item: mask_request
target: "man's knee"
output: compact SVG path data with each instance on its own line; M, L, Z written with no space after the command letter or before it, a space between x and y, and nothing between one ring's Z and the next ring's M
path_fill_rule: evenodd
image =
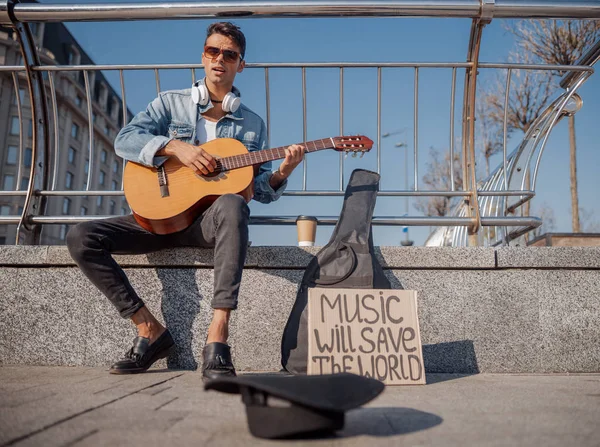
M89 248L91 240L91 222L82 222L71 228L67 234L66 241L69 252L74 260L78 260L87 248Z
M216 215L221 222L236 222L247 223L249 218L249 208L242 196L235 194L225 194L217 199L213 205L216 207Z

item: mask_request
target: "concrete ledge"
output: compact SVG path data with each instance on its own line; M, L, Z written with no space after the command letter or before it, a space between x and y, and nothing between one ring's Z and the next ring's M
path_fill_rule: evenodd
M539 268L581 268L600 269L600 247L513 247L509 248L502 248L497 250L498 267Z
M422 247L377 247L375 253L384 268L447 268L484 269L496 267L495 249L491 248L454 248ZM176 267L213 267L212 249L179 248L143 255L118 255L114 258L123 266ZM323 247L262 246L260 247L249 247L245 268L305 268L313 256ZM11 266L18 265L71 266L75 265L66 247L62 246L6 246L0 248L0 265Z
M598 248L517 248L513 249L471 248L466 249L383 247L378 251L393 286L417 290L421 332L427 372L469 373L484 372L600 372L600 270L596 261ZM0 253L0 364L108 366L125 352L135 334L130 322L120 319L106 298L97 291L74 265L64 247L2 247ZM230 339L236 366L240 371L279 370L281 336L306 265L320 247L251 247L241 287L239 309L232 318ZM177 351L169 360L169 367L195 369L201 362L201 353L211 315L213 273L211 250L177 249L144 256L125 256L119 257L131 282L153 312L167 324L176 339Z

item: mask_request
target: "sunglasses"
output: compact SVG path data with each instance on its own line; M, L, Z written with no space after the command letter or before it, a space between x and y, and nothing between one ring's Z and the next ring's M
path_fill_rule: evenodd
M209 58L213 60L217 59L221 53L225 62L230 63L237 62L240 57L239 53L233 50L221 49L216 47L208 46L204 46L204 54Z

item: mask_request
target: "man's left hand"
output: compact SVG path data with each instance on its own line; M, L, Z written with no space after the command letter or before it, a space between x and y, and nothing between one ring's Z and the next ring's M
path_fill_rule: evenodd
M286 156L278 169L279 173L286 178L289 177L294 169L302 162L304 156L305 148L303 145L294 144L285 149Z

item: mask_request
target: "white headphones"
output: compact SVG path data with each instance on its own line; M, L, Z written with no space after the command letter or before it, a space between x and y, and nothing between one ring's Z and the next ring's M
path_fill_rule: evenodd
M193 84L191 91L192 99L195 104L200 104L198 105L204 106L208 104L210 100L210 96L208 90L202 81L198 81ZM239 107L241 103L241 99L232 92L228 92L225 96L222 102L222 108L224 112L235 112Z

